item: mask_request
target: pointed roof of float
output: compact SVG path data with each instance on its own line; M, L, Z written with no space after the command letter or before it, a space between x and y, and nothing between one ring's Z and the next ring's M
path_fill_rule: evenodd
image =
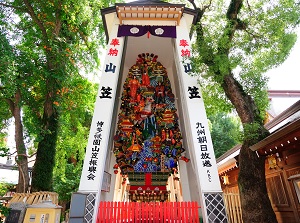
M178 5L176 6L182 6L182 5L184 6L185 4L175 4L171 3L158 0L136 0L138 1L134 1L126 3L116 3L116 5L133 5L131 6L138 5L150 6L159 5L170 6L170 5L174 6Z
M107 42L109 38L109 31L110 29L112 16L116 13L118 17L121 24L127 24L133 21L149 20L154 21L164 21L173 22L173 25L179 25L180 21L183 14L187 14L191 18L188 22L189 26L196 23L196 20L198 15L198 11L185 7L185 4L174 4L162 1L156 0L141 0L125 3L116 3L115 6L110 7L102 9L101 11Z

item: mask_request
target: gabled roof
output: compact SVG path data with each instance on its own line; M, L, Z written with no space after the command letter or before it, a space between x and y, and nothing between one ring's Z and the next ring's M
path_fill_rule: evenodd
M175 25L179 25L183 12L185 4L170 4L158 3L154 4L154 3L149 4L147 3L143 4L140 2L136 4L129 3L129 4L120 3L116 4L116 9L120 23L122 25L124 21L129 20L155 20L174 21Z
M294 119L297 118L297 113L299 113L300 109L300 100L298 100L298 101L284 111L278 115L271 121L265 124L266 129L270 130L272 132L279 128L281 123L281 126Z
M107 42L109 38L108 35L109 35L108 31L109 29L106 18L108 14L116 13L118 17L121 25L125 22L132 21L144 20L167 21L172 22L176 25L179 25L181 18L183 14L187 14L193 17L192 24L196 23L199 12L193 9L185 8L185 4L174 4L162 1L154 0L143 0L139 1L135 1L127 3L116 3L115 6L102 9L101 11Z
M268 155L273 154L281 150L286 150L297 147L295 146L300 144L300 100L294 104L286 110L276 117L270 122L264 126L272 133L269 136L257 143L251 146L250 149L259 153L259 155Z
M175 4L163 1L157 0L137 0L139 1L134 1L126 3L116 3L116 5L121 6L121 5L125 5L138 6L138 5L151 6L157 5L162 6L171 6L169 5L176 6L181 6L185 4Z
M251 146L250 149L257 152L260 155L267 155L274 154L278 152L283 150L287 150L300 147L300 100L299 100L268 123L264 126L272 133L269 136L257 143ZM237 145L225 153L217 159L217 163L219 172L221 174L234 167L234 162L237 162L237 156L242 145Z
M220 176L221 175L225 172L238 167L238 156L240 151L241 145L242 144L238 144L218 158L216 159L218 168L218 172Z

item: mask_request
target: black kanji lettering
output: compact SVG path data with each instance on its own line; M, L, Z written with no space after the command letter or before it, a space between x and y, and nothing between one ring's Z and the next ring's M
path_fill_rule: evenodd
M186 73L188 73L192 71L192 69L191 64L188 63L184 65L185 74Z
M188 87L188 90L190 94L189 98L191 99L196 98L201 98L201 96L199 94L199 88L198 88L195 86L191 87Z
M87 176L88 180L94 180L95 176L95 175L91 173Z
M115 73L116 66L111 63L110 64L106 64L106 67L105 72L110 72Z
M205 167L212 167L212 165L210 161L211 160L205 160L202 162L204 168Z
M211 154L205 152L203 153L201 153L201 159L211 159L209 155Z
M111 94L112 88L108 87L107 88L103 87L101 89L101 96L98 96L102 99L103 98L111 98L109 99L113 98L110 96L112 93Z

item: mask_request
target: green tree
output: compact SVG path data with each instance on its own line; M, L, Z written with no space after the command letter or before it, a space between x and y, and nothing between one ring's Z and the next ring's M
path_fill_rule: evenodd
M206 85L210 91L205 93L206 98L216 109L223 108L229 110L232 106L236 111L242 123L244 135L239 158L240 168L238 180L244 223L273 223L277 221L269 199L267 193L265 177L265 157L259 157L248 148L270 134L264 127L264 118L268 104L266 79L263 75L267 70L281 64L287 57L296 40L295 27L299 22L299 2L290 0L268 1L245 1L241 0L219 1L201 1L199 8L194 1L189 1L199 13L197 24L195 28L196 36L194 65L195 71L202 74L203 80L203 89Z
M1 181L1 178L0 180L0 197L5 195L7 191L13 188L13 184L8 183L4 182ZM0 222L3 222L3 218L2 220L1 215L8 216L10 209L11 208L8 208L1 203L0 204Z
M10 29L9 22L12 19L9 15L9 11L4 11L1 7L0 14L0 18L6 18L1 20L0 21L0 26L1 30L0 39L1 50L0 55L0 62L1 66L0 77L1 82L0 105L3 110L0 115L5 119L2 120L7 120L8 117L13 117L15 126L15 142L17 153L17 157L16 161L18 165L19 175L19 183L17 187L17 192L27 192L29 181L27 158L26 150L25 145L23 138L23 127L21 119L21 96L22 88L21 83L22 78L17 72L17 68L15 65L16 58L16 53L15 49L9 42L8 38Z
M90 1L86 0L80 1L75 1L71 0L65 1L38 1L16 0L12 1L0 1L1 10L5 12L12 11L16 21L10 25L15 41L16 47L20 53L18 67L18 74L26 75L26 79L21 78L24 83L20 86L27 90L22 94L21 88L20 100L24 103L16 104L26 106L26 110L30 117L23 117L36 124L28 127L28 131L31 135L35 135L35 142L37 147L36 156L36 161L33 170L32 191L47 190L52 190L52 182L53 170L55 163L55 151L58 134L60 116L61 112L62 97L60 93L68 82L71 76L79 72L80 69L84 69L92 68L98 65L98 51L99 47L104 40L104 34L101 22L100 8L108 6L109 2L97 0ZM17 88L14 88L14 94L17 94ZM7 20L1 20L8 25Z
M85 154L85 148L88 138L90 126L93 114L93 109L98 85L94 85L79 76L73 79L69 88L63 92L64 96L63 110L68 112L62 113L60 117L60 125L57 144L56 163L54 171L54 189L59 195L59 199L64 206L69 200L70 202L72 192L77 191L79 185L83 161Z
M211 123L211 135L214 149L216 158L220 157L222 155L229 150L234 146L240 143L241 131L241 125L238 119L225 113L217 113L216 115L212 115L208 117Z
M70 202L72 193L78 190L85 151L85 146L87 142L89 133L90 126L93 114L94 103L97 91L98 85L92 84L87 80L79 76L73 78L69 87L64 89L64 91L59 93L64 94L62 108L65 112L62 113L60 117L60 125L56 150L56 154L53 183L54 187L54 191L58 193L61 207L63 216L68 208L68 203Z
M3 181L0 179L0 196L4 196L7 192L8 190L13 188L13 184L9 183L7 183Z
M5 138L8 134L4 131L8 126L9 122L8 120L10 119L12 115L9 111L8 106L3 95L4 88L3 81L3 77L7 74L5 73L9 73L9 60L10 62L13 55L12 50L12 49L7 39L5 32L0 23L0 121L0 147L2 148L6 147ZM0 19L2 14L0 10Z

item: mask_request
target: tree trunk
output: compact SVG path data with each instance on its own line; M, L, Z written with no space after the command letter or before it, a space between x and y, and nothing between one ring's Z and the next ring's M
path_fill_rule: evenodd
M273 223L277 222L276 217L271 205L267 192L265 176L265 161L264 157L258 157L255 152L251 151L249 148L250 145L244 142L240 151L239 160L239 172L238 181L239 185L240 195L242 206L242 211L243 219L244 223Z
M243 142L240 152L239 159L239 173L238 180L242 209L243 223L275 223L277 222L275 214L268 196L265 177L265 157L258 157L255 152L251 151L249 147L264 138L265 138L268 133L263 124L255 104L250 96L245 93L239 83L234 79L232 74L224 77L224 81L222 86L227 96L235 107L244 126L244 130L245 134L253 134L253 137L245 136ZM247 128L247 124L258 124L257 128L255 128L254 132L245 132L245 128Z
M17 154L16 160L18 167L19 172L18 183L16 188L16 192L21 193L26 193L28 190L29 183L28 162L27 152L25 146L23 135L23 126L21 118L21 108L20 104L21 98L21 94L20 89L17 89L14 100L15 101L11 100L7 100L8 103L11 111L15 120L15 139Z
M58 132L58 116L53 105L53 91L50 92L52 93L48 93L47 98L44 104L44 112L42 122L43 131L42 133L42 138L38 145L36 159L33 170L32 179L32 192L41 191L53 191L52 184L53 170L55 163L56 144Z
M263 121L260 116L259 111L253 100L244 90L240 83L234 79L231 69L228 64L226 72L224 66L229 61L229 53L232 46L232 41L236 30L245 30L245 25L238 17L243 4L243 0L231 0L226 15L227 19L227 23L222 36L218 45L216 54L212 54L213 50L209 44L205 41L202 26L200 20L206 9L210 7L211 0L209 4L201 9L197 9L194 3L195 9L199 11L198 22L196 28L197 38L197 42L202 58L202 62L205 63L214 74L213 78L216 82L220 83L227 97L231 102L235 108L243 124L244 130L244 138L242 147L240 151L239 160L239 166L240 170L238 180L241 199L243 223L277 223L276 216L272 208L271 203L268 197L265 178L265 158L257 156L255 152L251 151L249 147L266 137L268 132L264 127ZM215 58L223 58L223 62L217 64Z
M36 15L33 7L28 0L24 0L28 10L28 12L31 16L31 17L38 26L42 34L43 38L43 45L47 46L45 50L46 61L47 70L49 74L46 79L47 92L43 106L44 110L43 115L41 120L41 124L42 132L40 132L41 140L38 144L36 159L33 170L32 177L32 191L52 191L53 189L52 181L53 175L53 171L55 164L56 144L58 133L58 121L59 115L54 104L57 98L58 97L56 93L59 88L59 81L63 80L56 77L65 68L57 58L56 55L57 52L52 51L50 46L51 38L58 37L60 30L61 26L60 17L60 13L56 14L57 18L57 22L55 28L55 32L50 38L47 34L47 31L42 22Z

